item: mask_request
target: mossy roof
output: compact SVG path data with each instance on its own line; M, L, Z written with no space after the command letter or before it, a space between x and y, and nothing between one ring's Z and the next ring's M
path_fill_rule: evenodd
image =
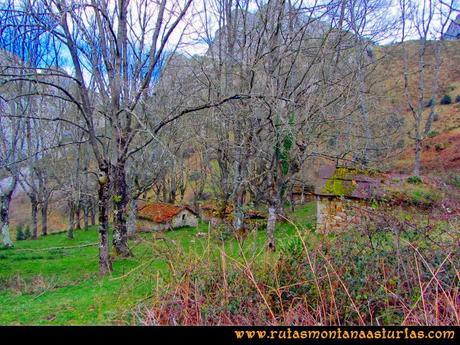
M315 189L315 195L325 196L344 197L360 199L366 199L377 198L384 193L382 188L385 178L384 176L375 171L351 167L338 166L338 167L329 165L321 167L319 172L320 182Z

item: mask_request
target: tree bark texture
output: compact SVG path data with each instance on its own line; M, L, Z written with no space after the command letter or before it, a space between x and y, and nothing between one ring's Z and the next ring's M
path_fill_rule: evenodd
M125 165L120 162L114 167L114 191L115 193L113 197L114 217L113 240L114 251L116 256L127 257L131 256L131 254L128 245L128 241L126 219L127 208L128 200L127 187Z
M132 235L136 232L137 214L137 204L138 202L136 198L131 198L128 216L127 227L128 235Z
M11 200L12 193L7 193L9 194L2 195L0 201L0 221L2 225L1 231L3 239L3 246L6 248L11 248L13 247L13 243L10 236L9 225L9 208Z
M112 266L109 255L109 251L108 230L109 226L108 217L109 189L109 179L108 168L109 167L105 166L100 167L99 180L98 200L99 206L99 233L100 237L99 248L99 267L101 275L106 275L112 271Z
M38 239L38 200L34 198L31 198L31 211L32 231L32 238L34 239Z
M67 236L69 239L73 239L74 237L75 218L75 209L72 201L70 201L69 204L69 216Z
M42 235L45 236L48 234L48 205L49 201L46 199L45 199L42 204L41 207L41 220L42 224L41 225Z

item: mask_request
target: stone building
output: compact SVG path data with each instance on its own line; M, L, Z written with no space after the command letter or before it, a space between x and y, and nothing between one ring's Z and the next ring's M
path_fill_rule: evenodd
M216 203L208 202L199 206L199 211L200 217L202 221L210 223L211 228L214 228L221 224L231 224L233 219L233 205L227 205L224 211L221 206ZM245 208L243 212L244 216L243 220L245 227L252 225L263 223L267 220L267 214L258 210Z
M152 204L146 204L140 207L138 213L137 229L141 231L156 231L169 230L185 226L196 227L198 224L198 217L196 212L188 206L180 206L163 203L156 203Z
M342 231L354 225L361 223L366 211L371 205L372 201L377 200L381 197L382 193L381 185L383 182L378 174L369 171L346 167L322 166L319 172L319 181L315 188L315 194L317 202L317 232L324 233Z
M199 214L202 221L207 222L211 222L215 220L216 218L225 219L232 215L233 208L231 205L227 205L224 211L221 206L216 203L210 202L206 202L208 203L201 204L198 209L199 209Z

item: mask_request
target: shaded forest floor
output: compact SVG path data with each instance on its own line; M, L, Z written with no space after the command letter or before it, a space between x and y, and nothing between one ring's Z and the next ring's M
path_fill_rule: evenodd
M197 233L207 233L207 224L201 223L197 228L183 228L163 233L142 233L130 240L130 246L134 254L133 258L118 260L113 263L114 270L112 276L101 278L98 274L97 249L98 239L97 227L76 231L74 240L66 238L66 233L56 233L34 240L16 241L14 249L0 250L0 325L31 324L35 325L48 324L71 325L80 324L139 324L136 314L137 306L146 304L170 278L171 268L161 253L166 250L172 250L189 255L200 255L220 241L210 236L197 237ZM315 207L313 202L297 209L290 217L303 228L311 229L314 221ZM247 236L242 244L246 252L264 251L266 238L263 228ZM295 235L294 226L288 223L280 224L276 232L277 241L281 243ZM239 258L239 241L234 238L229 238L224 243L225 250L230 257Z

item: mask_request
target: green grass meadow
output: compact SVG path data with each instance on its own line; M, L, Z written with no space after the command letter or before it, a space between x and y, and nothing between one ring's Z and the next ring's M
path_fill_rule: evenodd
M240 245L247 252L254 252L276 256L276 252L267 254L265 250L266 237L263 227L249 234L243 244L233 237L220 244L208 234L208 225L201 222L197 228L183 228L162 233L140 233L129 241L134 257L113 261L113 272L110 276L102 277L98 275L98 236L97 227L76 231L74 240L68 239L65 232L53 234L34 240L16 241L14 249L0 249L0 325L7 325L80 325L139 324L136 314L139 305L145 305L162 287L172 273L166 257L171 249L185 256L190 254L209 255L217 260L221 246L229 256L240 260ZM314 203L310 203L297 209L291 216L294 222L304 229L311 229L314 221L315 207ZM279 245L296 234L295 227L289 223L278 224L276 236ZM206 233L206 236L196 236L197 232Z

